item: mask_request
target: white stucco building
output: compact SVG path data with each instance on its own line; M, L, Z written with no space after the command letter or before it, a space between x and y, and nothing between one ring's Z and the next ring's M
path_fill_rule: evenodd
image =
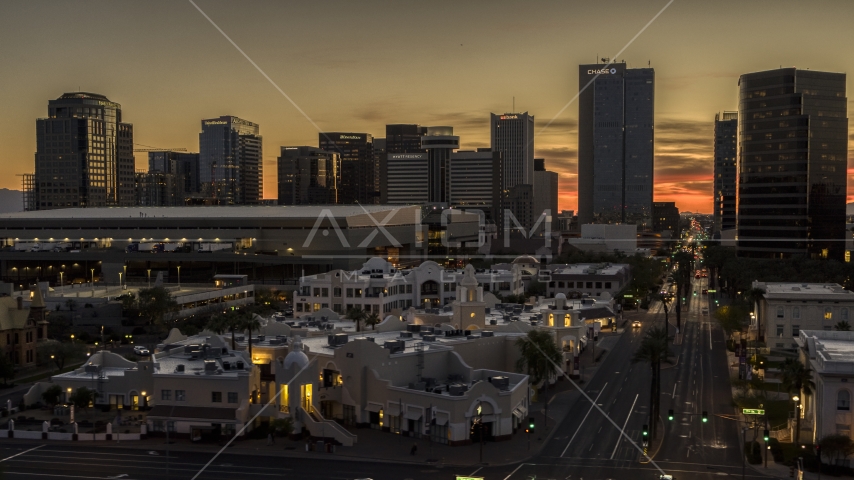
M753 317L751 329L761 328L765 334L765 343L772 348L796 348L796 340L801 330L832 330L834 326L840 322L852 323L854 312L854 293L837 284L777 283L753 282L752 287L762 289L766 292Z
M854 396L854 332L846 331L800 330L797 342L799 347L800 359L811 370L816 390L810 395L802 395L804 402L802 428L812 430L812 438L804 440L815 444L822 438L828 435L844 435L853 439L852 430L854 423L854 412L852 412L851 401Z

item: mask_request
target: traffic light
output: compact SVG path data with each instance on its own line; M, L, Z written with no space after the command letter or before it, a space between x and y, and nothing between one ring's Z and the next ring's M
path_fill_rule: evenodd
M535 421L534 417L529 417L528 423L528 427L526 430L527 433L534 433L535 429Z
M674 411L673 409L669 409L668 412L668 419L669 421L673 421L674 419Z
M821 459L821 448L820 444L815 446L816 456L819 460L820 463Z
M647 439L649 435L649 429L647 424L644 424L642 428L642 435L644 439Z
M768 442L770 438L769 430L768 429L764 429L763 432L763 437L765 442ZM818 446L815 448L819 448Z
M702 421L703 423L707 423L708 421L708 415L707 411L703 411L702 414Z

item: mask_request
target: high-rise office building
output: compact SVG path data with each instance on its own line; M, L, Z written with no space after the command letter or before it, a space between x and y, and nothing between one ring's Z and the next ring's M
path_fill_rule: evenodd
M847 154L848 138L846 80L845 74L784 68L742 75L739 80L739 121L737 224L738 255L771 258L799 257L844 259L845 219L847 188Z
M183 175L154 170L146 172L142 171L135 173L135 206L181 206L185 204L184 179Z
M713 220L713 232L719 232L723 230L733 230L736 226L736 209L737 175L736 164L737 156L738 112L727 111L715 115L715 126L713 198L714 203Z
M491 150L501 154L504 164L504 189L508 190L512 187L519 184L533 184L534 156L534 116L525 113L506 113L502 115L490 114Z
M199 178L202 194L215 199L220 205L239 204L260 204L263 198L263 182L262 137L259 130L259 125L233 116L222 116L218 118L201 120L202 131L199 136L200 147L199 160Z
M538 218L545 213L550 217L552 222L556 221L558 210L558 173L545 170L545 159L535 159L533 177L533 190L534 194L533 203L533 215Z
M385 149L387 153L426 153L421 144L421 137L427 135L427 128L416 124L391 124L386 126Z
M372 135L365 133L331 132L320 132L319 137L319 148L325 151L338 154L340 162L337 169L338 175L338 203L345 204L370 204L379 203L379 182L377 172L377 159L374 153Z
M609 65L579 65L579 89L578 180L578 218L580 224L597 222L647 223L651 217L653 193L654 141L654 72L653 68L627 69L623 62Z
M37 150L35 154L35 172L29 184L31 191L27 192L29 209L48 209L78 207L130 206L135 202L133 140L133 126L128 123L123 123L121 105L100 94L78 92L64 94L56 100L50 100L48 106L48 117L37 120Z
M500 152L495 152L488 148L482 148L475 151L459 151L451 153L450 159L448 203L451 207L469 209L478 209L483 211L485 216L490 218L494 217L494 208L500 206L500 200L503 189L503 178L502 174L503 164Z
M176 151L154 151L148 153L149 172L159 172L178 175L181 177L182 185L182 193L185 195L195 194L200 192L199 170L199 153L184 152Z
M278 170L278 205L333 204L337 203L337 176L338 155L318 148L307 146L281 147L281 153L277 160Z
M433 203L448 203L450 191L449 174L451 153L459 148L459 136L453 135L453 128L446 126L437 126L435 127L427 127L426 135L421 137L421 148L427 152L428 158L428 202Z

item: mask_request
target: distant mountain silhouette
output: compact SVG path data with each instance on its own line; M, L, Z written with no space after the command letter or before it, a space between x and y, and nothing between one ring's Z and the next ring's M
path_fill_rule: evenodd
M0 189L0 213L11 213L23 211L23 193L22 191L6 189Z

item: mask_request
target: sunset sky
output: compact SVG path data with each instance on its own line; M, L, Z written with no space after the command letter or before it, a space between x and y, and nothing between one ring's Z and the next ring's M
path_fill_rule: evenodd
M489 112L510 112L514 96L517 110L536 115L536 156L545 158L548 169L560 172L560 208L576 208L577 103L559 113L578 91L577 65L617 54L668 1L548 1L315 2L195 0L198 4L322 130L366 132L382 138L387 122L453 126L466 150L489 145ZM0 1L0 80L3 111L0 118L0 187L20 189L20 174L33 171L36 119L46 115L48 100L77 89L103 94L122 105L124 120L134 124L135 143L197 151L201 119L229 114L259 123L264 140L265 197L275 197L275 160L282 145L317 145L317 130L187 1ZM625 60L630 68L650 65L656 70L656 201L676 201L681 210L711 212L712 142L714 113L737 108L737 82L739 74L788 66L838 72L854 71L853 1L754 0L726 1L676 0L617 60ZM137 168L146 168L147 156L137 153ZM557 115L549 129L538 131Z

